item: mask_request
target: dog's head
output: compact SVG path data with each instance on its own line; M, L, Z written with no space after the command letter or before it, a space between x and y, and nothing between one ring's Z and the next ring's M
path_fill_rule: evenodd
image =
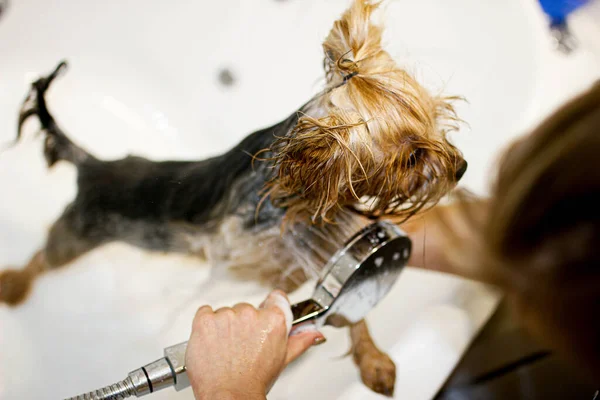
M447 140L446 134L456 127L457 119L452 104L453 98L433 97L413 78L396 64L381 46L382 28L370 22L370 16L377 5L365 0L356 0L336 23L323 44L328 87L300 113L296 126L285 136L277 139L271 149L277 173L269 183L269 193L274 204L286 208L288 217L309 214L314 221L330 221L339 209L350 207L370 217L396 216L409 217L424 207L435 203L454 187L466 169L466 164L458 149Z

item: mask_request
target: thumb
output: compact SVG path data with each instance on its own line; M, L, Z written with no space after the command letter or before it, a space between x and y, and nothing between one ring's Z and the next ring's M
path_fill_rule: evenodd
M326 339L322 333L317 330L314 326L309 325L304 329L298 330L289 337L286 356L285 365L287 365L295 360L312 346L324 343Z
M276 290L271 292L265 300L259 307L259 309L263 309L276 308L280 310L283 315L285 319L286 329L286 335L289 335L292 327L293 317L291 306L286 294L280 290Z

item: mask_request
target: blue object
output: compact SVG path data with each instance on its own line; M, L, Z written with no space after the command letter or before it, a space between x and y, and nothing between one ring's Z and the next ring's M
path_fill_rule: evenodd
M560 25L564 24L568 15L582 6L589 2L589 0L539 0L541 6L544 12L550 17L552 25Z

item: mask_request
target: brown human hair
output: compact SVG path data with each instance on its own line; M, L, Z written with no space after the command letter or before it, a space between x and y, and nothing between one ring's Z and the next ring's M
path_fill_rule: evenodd
M561 108L530 134L512 144L500 159L498 175L492 188L485 218L471 225L469 240L455 240L449 259L455 263L456 270L479 271L478 277L501 287L522 321L533 333L592 374L595 379L600 379L600 213L598 209L600 202L600 81L590 89Z

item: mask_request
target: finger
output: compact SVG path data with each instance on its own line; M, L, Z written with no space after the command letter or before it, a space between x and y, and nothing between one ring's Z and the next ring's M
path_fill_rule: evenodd
M206 305L201 307L197 310L192 323L192 330L191 335L200 332L210 324L210 321L214 315L214 313L211 306Z
M233 308L229 307L223 307L216 310L215 313L217 316L221 316L225 315L230 316L234 316L235 314Z
M265 304L270 295L274 293L277 293L284 297L288 302L288 303L290 302L288 297L286 293L281 290L277 290L277 289L271 292L259 306L258 308L261 309L265 307Z
M326 340L323 334L314 328L314 327L301 330L289 337L285 365L287 365L295 360L309 349L310 347L324 343Z
M254 305L253 307L251 304L244 302L240 303L237 303L237 304L233 306L233 308L235 311L247 309L254 309Z
M233 312L234 310L237 315L248 317L256 314L256 310L255 307L247 303L237 303L233 308Z
M201 318L204 315L213 313L213 311L212 307L208 305L204 305L197 310L194 318L194 322L195 322Z
M286 329L286 335L290 334L293 318L293 316L290 303L285 293L278 290L271 292L261 307L261 309L276 308L282 312L285 319Z

